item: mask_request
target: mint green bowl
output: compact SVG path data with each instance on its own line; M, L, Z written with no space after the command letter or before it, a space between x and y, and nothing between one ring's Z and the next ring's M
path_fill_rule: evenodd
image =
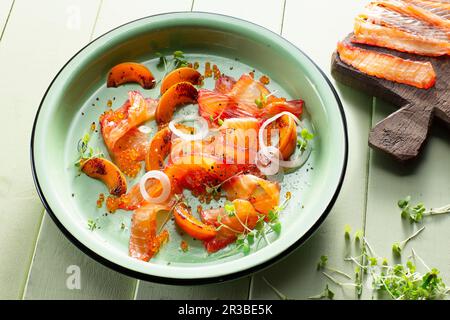
M157 15L134 21L117 28L96 39L76 54L59 72L45 94L36 116L31 141L31 163L37 190L47 211L64 234L82 250L95 259L116 270L142 279L166 283L193 284L222 281L250 274L267 266L291 252L307 239L323 221L334 203L341 187L347 163L347 137L345 116L337 94L323 72L300 50L276 34L252 23L221 15L194 12ZM170 228L171 240L151 262L138 261L128 256L128 238L131 213L123 211L104 217L105 209L95 208L99 193L108 192L101 182L79 174L74 164L77 158L77 142L106 109L109 99L115 109L125 102L127 90L139 90L146 96L157 97L159 90L144 90L132 83L118 88L105 88L106 77L111 66L124 61L136 61L146 64L159 80L163 75L157 68L157 52L168 54L176 50L183 50L190 61L199 61L201 66L206 61L217 64L222 72L235 77L254 70L256 75L267 74L271 80L269 90L278 90L277 95L305 99L308 112L306 120L315 133L313 151L306 165L294 173L286 175L282 185L282 194L290 190L292 198L287 207L281 214L282 233L277 237L271 234L270 243L248 254L207 255L199 242L180 235L172 224ZM106 151L100 135L96 132L91 139L94 146ZM182 238L190 242L190 250L185 254L178 248ZM88 218L96 221L100 229L92 231L87 227ZM195 112L195 106L183 108L180 113ZM207 79L205 87L213 87L213 80Z

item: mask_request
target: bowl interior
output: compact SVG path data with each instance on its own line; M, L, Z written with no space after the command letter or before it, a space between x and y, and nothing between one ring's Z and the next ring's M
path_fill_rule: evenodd
M106 34L87 46L68 63L55 79L43 100L37 119L32 143L35 172L41 194L49 208L64 228L86 247L113 264L138 273L165 279L223 278L231 274L241 273L263 264L288 251L306 237L320 222L340 187L346 161L346 136L344 119L336 96L324 77L314 64L296 48L276 35L258 26L228 17L197 13L180 13L150 17L125 25ZM99 193L107 193L105 186L100 182L79 174L74 164L78 156L77 143L84 133L89 132L92 122L98 127L98 117L111 105L114 110L127 99L127 90L138 90L148 97L157 98L159 89L145 90L136 85L130 84L117 88L105 88L106 77L110 68L119 62L134 61L145 63L159 80L165 72L157 67L158 60L157 53L169 55L176 50L182 50L190 61L199 61L201 73L207 60L216 65L224 73L238 78L241 74L255 71L255 76L268 75L271 80L268 89L277 91L277 95L293 99L300 98L305 100L308 113L306 121L315 133L314 148L307 165L293 173L284 176L281 195L288 191L292 192L292 199L281 215L282 231L278 237L271 235L270 246L264 246L247 256L236 252L225 257L223 253L207 255L198 241L179 235L172 223L168 224L172 240L148 264L128 257L128 243L131 212L119 211L105 217L106 209L95 207ZM91 135L91 144L107 153L100 134L94 131ZM178 110L175 116L196 112L196 106L188 106ZM181 238L189 242L190 250L184 254L179 248ZM87 226L88 219L94 220L100 228L92 232ZM205 88L213 88L214 80L210 78L205 81ZM151 135L157 131L154 123L148 123L153 129ZM129 180L129 186L137 180Z

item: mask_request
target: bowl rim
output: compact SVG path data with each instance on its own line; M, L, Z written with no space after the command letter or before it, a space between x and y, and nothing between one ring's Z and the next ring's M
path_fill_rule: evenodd
M46 90L42 98L36 113L32 128L30 143L30 158L33 180L39 197L46 211L57 226L68 239L79 249L90 257L111 269L140 280L149 281L163 284L180 285L193 285L208 284L229 281L244 277L267 268L275 263L285 258L304 243L309 238L310 238L327 217L333 207L342 188L348 164L348 127L344 109L339 96L334 86L320 67L305 53L301 49L285 38L261 25L239 18L223 14L198 11L179 11L152 15L136 19L120 25L106 32L92 40L75 53L60 69L53 78ZM341 118L343 130L344 142L343 162L337 185L332 197L323 212L311 227L291 245L260 264L231 273L217 276L201 278L176 278L153 275L133 270L120 264L114 262L104 257L87 246L75 237L61 222L51 208L45 196L38 179L37 175L34 151L35 136L37 124L42 107L49 91L66 66L88 47L96 41L112 32L125 26L136 22L154 17L168 16L177 14L188 15L195 15L217 16L249 24L262 29L271 34L276 38L289 44L310 61L329 87L336 101Z

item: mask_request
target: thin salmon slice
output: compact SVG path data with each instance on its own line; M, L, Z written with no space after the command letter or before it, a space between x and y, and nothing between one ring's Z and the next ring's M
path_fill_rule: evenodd
M414 61L400 58L395 56L359 48L339 41L337 50L342 61L366 74L380 78L425 89L431 88L436 83L436 76L431 62Z
M432 12L414 4L409 2L398 0L384 0L380 1L376 1L373 3L380 5L389 9L408 16L413 17L417 19L431 24L438 27L446 28L446 29L450 28L450 21Z
M132 218L132 222L130 231L129 250L129 255L134 258L145 261L149 261L159 250L162 245L168 240L169 235L166 229L159 234L157 234L157 216L160 211L168 211L172 208L168 205L149 204L134 211Z
M363 14L356 18L354 26L354 34L351 40L352 42L365 44L382 47L404 52L427 56L435 56L450 55L450 42L443 40L431 38L428 38L422 35L408 32L395 28L376 24L368 20L367 16Z
M379 2L375 2L366 6L363 16L370 22L379 25L400 30L406 32L419 36L425 37L429 39L435 39L441 41L448 41L450 38L450 32L440 28L436 28L434 25L407 15L403 13L391 10Z
M426 10L444 19L450 20L450 1L425 0L403 0L406 2L413 4Z
M124 105L116 110L108 110L100 116L100 121L102 136L109 150L113 150L117 141L124 136L127 132L145 122L154 118L154 116L157 104L157 100L149 99L145 99L138 91L132 91L128 92L129 98L124 104Z

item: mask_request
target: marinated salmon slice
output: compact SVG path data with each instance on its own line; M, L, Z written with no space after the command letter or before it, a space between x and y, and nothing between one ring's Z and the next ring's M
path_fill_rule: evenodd
M442 41L448 41L450 37L450 32L440 28L436 28L434 25L396 11L391 10L377 1L366 6L363 16L366 17L367 21L383 26L396 29L416 35L425 37L430 39L434 39Z
M216 87L215 91L204 89L198 91L199 114L212 124L217 126L219 121L230 118L246 118L251 117L259 119L270 117L283 111L287 111L292 113L299 117L301 116L303 109L303 100L286 101L286 99L277 97L272 93L261 83L253 79L250 75L244 74L235 84L231 79L219 78L216 83Z
M381 0L379 1L375 1L374 3L400 13L417 19L431 24L435 26L441 27L446 29L450 28L450 23L447 19L443 18L436 14L421 7L405 1L397 0Z
M383 47L399 51L428 56L435 56L450 55L450 42L443 40L431 38L428 38L419 34L412 33L401 30L400 29L376 24L368 20L368 19L365 15L361 15L356 18L354 26L354 34L351 40L353 42Z
M404 0L405 2L413 4L426 10L444 19L450 20L450 3L449 1L427 0Z
M157 216L160 211L168 211L172 208L168 205L149 204L140 208L139 208L133 212L130 234L129 247L129 255L134 258L145 261L149 261L159 250L161 246L168 240L169 236L167 230L163 230L160 234L157 234Z
M145 99L138 91L132 91L128 92L129 98L124 104L123 106L116 110L109 110L100 116L100 121L102 136L109 150L113 150L117 141L124 136L127 132L145 122L154 118L155 111L157 105L157 101L152 99Z
M369 75L413 86L424 89L430 88L435 85L436 77L432 64L428 62L415 61L404 59L390 55L360 48L341 42L338 43L338 52L341 60L345 63Z

